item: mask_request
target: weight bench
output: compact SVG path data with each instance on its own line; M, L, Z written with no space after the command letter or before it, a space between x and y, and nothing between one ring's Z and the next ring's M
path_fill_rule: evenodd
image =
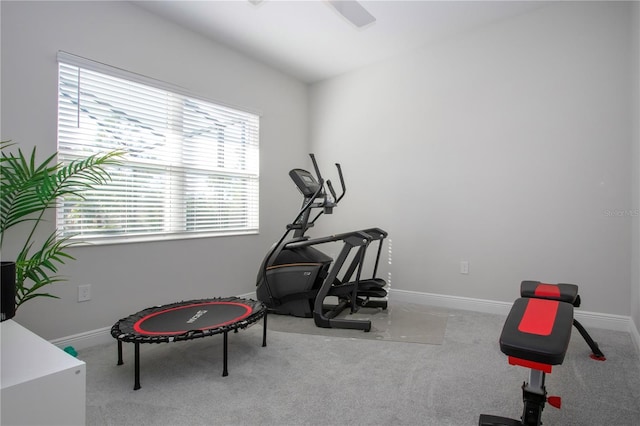
M556 300L572 304L576 308L580 306L581 300L578 291L578 285L562 283L556 284L548 284L537 281L522 281L520 288L520 296L526 298L532 298ZM605 356L583 326L574 318L573 324L587 343L592 351L591 358L595 360L602 361L606 360Z
M562 364L570 341L573 318L573 304L565 301L531 297L522 297L515 301L507 317L499 341L501 351L508 356L509 364L522 366L530 369L529 382L522 385L524 409L520 420L497 416L482 414L479 419L479 426L520 426L541 425L541 415L546 402L559 409L561 405L560 397L547 397L545 385L545 375L552 372L552 366Z

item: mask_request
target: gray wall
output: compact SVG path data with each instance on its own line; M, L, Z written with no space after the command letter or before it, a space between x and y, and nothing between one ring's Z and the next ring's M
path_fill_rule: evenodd
M635 95L633 105L634 128L633 141L634 150L633 153L633 163L632 167L634 175L633 180L634 187L633 194L634 200L633 205L636 209L640 207L640 2L634 2L632 15L633 19L632 38L634 41L632 56L635 58L632 75L633 76L632 91ZM640 215L636 215L633 219L633 236L632 259L633 263L632 280L632 291L631 304L632 316L637 331L640 330ZM640 346L640 342L636 343Z
M60 271L70 279L53 290L60 300L43 299L29 302L18 310L16 320L47 339L54 339L113 325L119 319L148 306L192 298L239 295L254 291L256 274L263 255L280 234L299 202L286 172L303 161L307 152L307 86L234 52L164 21L131 4L123 2L3 2L2 7L2 139L12 139L26 151L36 144L42 158L56 151L57 51L62 50L178 85L216 100L261 111L261 235L76 248L71 253L78 258ZM77 285L92 284L92 301L77 303ZM6 242L3 258L8 260L17 248Z
M42 157L56 149L56 51L62 50L186 87L214 99L261 111L261 235L77 248L73 253L78 259L61 271L71 279L53 290L63 299L32 301L19 310L17 320L45 338L54 339L109 326L118 319L147 306L189 298L241 294L252 291L259 262L300 202L285 173L291 168L305 165L309 142L323 164L343 163L350 191L334 216L324 217L316 233L380 225L391 233L391 243L385 253L383 273L397 289L510 302L517 296L517 283L523 278L580 283L585 310L631 316L640 330L640 227L637 217L611 217L604 213L638 209L640 196L640 151L638 113L638 39L639 6L622 3L560 3L325 82L308 86L123 2L1 2L2 27L2 107L1 138L17 141L25 150L36 144ZM92 283L92 301L76 303L77 285ZM459 260L470 261L470 275L459 275ZM15 248L8 244L3 259Z
M637 271L638 260L631 258L633 217L624 213L637 208L637 175L632 179L632 132L638 121L631 109L638 74L633 72L631 3L561 2L312 86L310 120L312 148L319 156L343 162L352 188L337 217L323 223L329 228L379 226L389 230L392 241L391 261L385 268L395 289L509 302L517 297L521 279L580 283L584 310L628 316L637 306L638 282L636 273L632 291L632 270ZM470 274L459 274L459 261L469 260Z

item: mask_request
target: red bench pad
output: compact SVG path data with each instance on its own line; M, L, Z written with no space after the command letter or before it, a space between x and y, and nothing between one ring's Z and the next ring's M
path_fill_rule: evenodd
M568 284L564 283L556 284L547 284L536 281L521 281L520 292L521 297L557 300L564 302L570 303L576 306L576 300L578 297L578 286L574 284Z
M556 365L563 363L570 339L573 320L573 304L554 300L531 298L520 298L515 301L505 322L500 338L500 349L506 355L543 364Z

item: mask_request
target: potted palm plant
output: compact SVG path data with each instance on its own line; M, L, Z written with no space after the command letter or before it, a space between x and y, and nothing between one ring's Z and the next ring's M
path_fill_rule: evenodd
M24 235L24 240L19 243L21 247L14 261L2 261L2 320L11 318L19 306L27 301L37 297L58 297L45 291L45 287L56 282L65 281L65 278L57 274L59 266L67 260L75 259L68 253L68 248L75 243L69 236L61 236L56 228L42 243L36 239L36 231L44 219L44 215L47 210L53 208L60 197L72 195L81 197L84 191L106 183L111 179L106 167L118 164L119 158L123 153L118 151L105 154L94 155L65 164L57 162L57 154L52 155L41 162L37 163L35 146L27 157L19 148L16 152L6 152L13 144L4 140L0 145L1 154L0 159L1 190L0 209L0 251L1 253L6 231L15 226L21 224L20 235ZM14 283L4 282L13 278Z

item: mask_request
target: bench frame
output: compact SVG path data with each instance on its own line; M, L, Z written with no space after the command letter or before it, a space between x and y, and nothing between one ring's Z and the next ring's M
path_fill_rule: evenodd
M548 397L545 385L546 375L552 371L552 366L562 364L570 340L573 315L573 306L567 302L529 298L521 298L516 300L505 322L500 339L500 348L508 357L509 364L529 368L529 381L522 384L522 391L524 408L520 420L499 416L481 414L479 420L479 426L538 426L542 424L541 418L546 402L559 409L561 405L561 398L556 396Z

